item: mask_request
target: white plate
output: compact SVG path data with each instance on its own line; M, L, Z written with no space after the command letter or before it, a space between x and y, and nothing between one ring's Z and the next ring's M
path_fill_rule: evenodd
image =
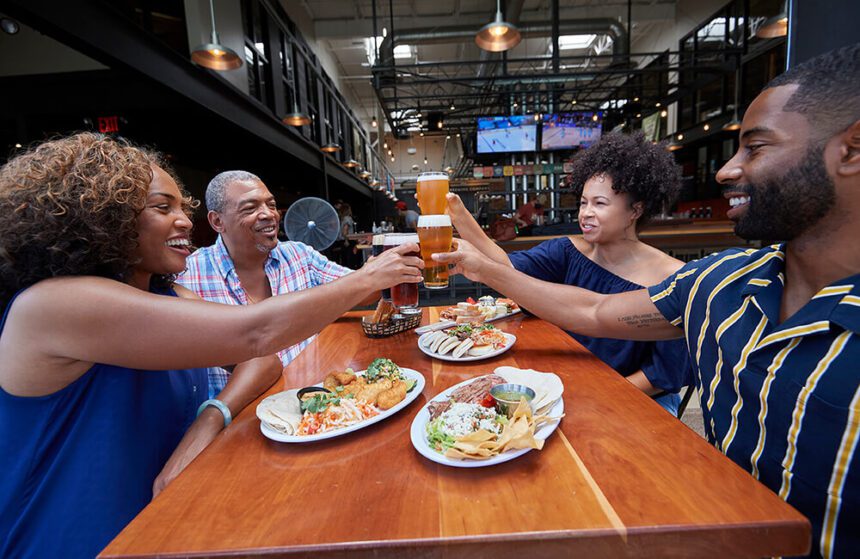
M507 451L488 459L482 460L458 459L449 458L434 450L427 441L426 427L430 419L428 408L430 402L447 400L450 394L459 387L474 382L474 378L453 386L436 396L421 409L412 422L410 435L413 446L424 457L434 462L444 465L465 468L473 468L491 466L512 460L532 450L530 448ZM559 420L544 423L535 433L535 439L545 440L558 428ZM563 398L559 398L547 414L556 417L564 414L564 407Z
M268 438L279 442L298 443L306 443L338 437L364 428L379 422L393 415L414 401L423 391L425 384L425 380L422 374L416 370L400 367L401 372L409 379L415 380L416 384L411 391L407 393L406 398L395 406L371 418L344 428L311 435L286 435L274 429L264 422L260 423L261 432ZM356 374L364 374L365 371L361 371ZM322 386L321 382L313 386Z
M502 332L506 339L506 345L502 348L491 351L483 355L475 356L469 356L467 350L467 354L458 358L453 357L450 352L443 355L438 354L431 351L422 345L422 339L426 336L432 335L433 332L422 335L418 340L418 347L424 354L437 359L454 362L466 362L477 361L494 357L499 355L507 351L513 346L517 339L515 335Z
M423 335L424 333L456 326L456 321L441 321L416 328L414 331L417 335ZM514 315L521 313L521 309L518 308L510 313L496 316L491 319L483 321L488 323L508 318Z

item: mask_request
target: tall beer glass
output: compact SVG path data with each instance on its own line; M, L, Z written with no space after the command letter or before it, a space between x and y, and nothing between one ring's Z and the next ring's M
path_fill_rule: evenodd
M406 315L417 314L421 312L418 306L418 283L403 283L390 287L391 301L399 313ZM404 244L414 243L419 244L419 238L417 234L413 233L406 233L404 234L388 234L384 235L384 251ZM415 252L411 253L407 253L407 256L414 256L418 257L420 253Z
M420 251L425 264L424 273L424 286L429 289L440 289L448 287L448 267L446 263L440 263L432 260L432 254L450 252L452 244L453 230L449 215L421 215L418 220L417 231L420 241Z
M375 234L372 238L372 256L379 256L385 249L384 242L385 234ZM384 289L381 293L381 297L387 301L391 301L391 289Z
M420 208L422 214L429 215L434 215L445 214L447 207L446 195L449 193L449 177L446 173L432 172L426 172L419 175L417 181L417 197Z

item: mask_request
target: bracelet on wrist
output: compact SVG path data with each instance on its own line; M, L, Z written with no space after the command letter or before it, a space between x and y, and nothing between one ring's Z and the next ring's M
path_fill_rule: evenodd
M203 402L199 407L197 411L197 417L208 407L214 407L220 411L223 417L223 427L227 427L232 421L232 415L228 406L223 402L217 399L210 399Z

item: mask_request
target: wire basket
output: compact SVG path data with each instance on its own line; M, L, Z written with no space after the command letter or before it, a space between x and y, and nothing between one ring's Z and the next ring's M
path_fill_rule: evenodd
M367 321L369 316L362 317L362 327L365 335L371 338L380 338L390 336L413 329L420 325L423 314L416 314L411 316L405 316L401 318L394 318L388 321L380 323L372 323Z

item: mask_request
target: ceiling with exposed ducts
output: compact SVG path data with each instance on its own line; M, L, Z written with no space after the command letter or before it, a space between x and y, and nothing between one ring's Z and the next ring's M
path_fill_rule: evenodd
M676 0L558 0L559 58L552 60L553 0L509 0L502 2L506 20L518 25L523 36L522 42L504 54L484 52L475 45L475 33L494 17L496 0L359 0L304 0L297 2L312 21L318 45L329 50L340 70L342 89L355 101L357 112L369 120L382 104L389 127L402 137L422 130L432 132L441 117L445 129L462 131L474 126L476 116L498 113L607 108L607 102L622 97L660 98L666 91L648 91L646 84L637 86L636 92L623 90L624 83L655 83L660 80L632 80L633 75L660 71L665 79L664 66L652 63L650 70L642 69L656 57L647 55L661 33L673 29L678 18ZM628 9L632 15L632 31L628 37ZM376 44L374 44L374 3L376 10ZM703 2L719 8L720 2Z

